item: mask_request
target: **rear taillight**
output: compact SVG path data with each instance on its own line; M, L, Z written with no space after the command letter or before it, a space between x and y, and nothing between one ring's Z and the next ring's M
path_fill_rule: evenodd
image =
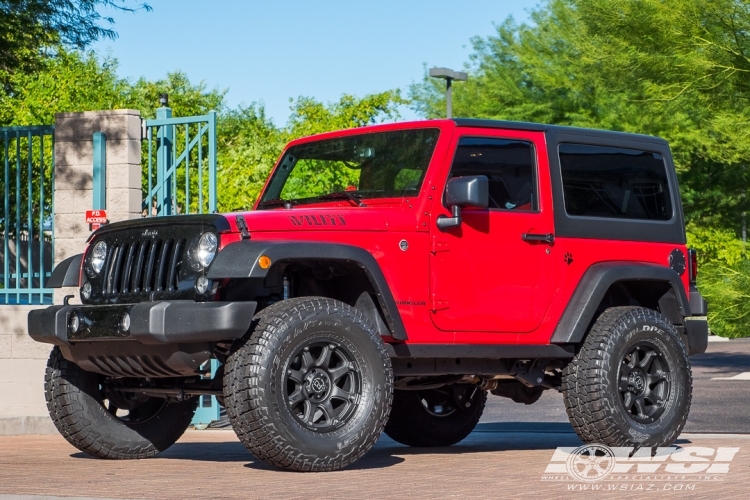
M693 249L688 249L688 259L689 279L691 284L695 284L697 280L698 270L698 263L697 252Z

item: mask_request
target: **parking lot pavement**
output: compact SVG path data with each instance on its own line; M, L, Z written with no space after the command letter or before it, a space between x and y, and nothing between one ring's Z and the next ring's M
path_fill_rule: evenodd
M626 498L643 497L644 491L661 491L660 496L672 497L676 492L680 498L743 498L750 475L750 436L684 435L677 443L683 447L700 446L705 455L706 448L739 447L726 473L694 475L687 481L682 474L640 474L635 481L605 480L594 484L557 479L545 473L557 447L574 447L580 444L575 435L568 433L527 433L497 432L486 425L463 442L451 448L429 450L408 448L383 437L371 452L349 469L327 473L294 473L275 470L253 458L237 440L231 431L190 431L175 445L157 458L137 461L110 461L93 459L79 453L58 436L0 437L0 494L37 495L115 498L303 498L307 500L318 498L526 498L530 497L575 498L596 487L598 497ZM676 466L691 466L691 461Z
M336 496L362 498L561 498L634 498L653 493L665 498L747 498L747 485L750 480L750 421L747 417L750 381L735 376L750 371L750 340L711 343L707 354L692 358L694 381L693 405L686 430L675 444L674 454L617 461L618 466L630 467L625 475L612 473L599 481L579 481L565 473L567 452L582 444L568 424L559 394L547 392L537 404L525 407L493 396L476 431L455 447L436 449L419 449L404 447L384 436L364 458L346 470L328 473L309 474L278 471L257 460L244 449L231 430L188 431L178 443L155 459L136 461L109 461L92 459L76 450L58 436L0 436L0 500L52 497L123 498L331 498Z

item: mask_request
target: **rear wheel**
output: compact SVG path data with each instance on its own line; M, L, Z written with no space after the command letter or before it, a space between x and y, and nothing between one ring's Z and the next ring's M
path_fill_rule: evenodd
M692 386L691 370L685 346L678 333L669 321L656 311L637 307L617 307L605 310L596 321L579 352L563 372L563 392L566 409L573 427L584 442L626 447L648 447L667 446L673 443L684 427L690 409Z
M435 447L450 446L461 441L471 433L481 417L486 403L487 395L485 391L472 385L451 385L436 389L418 390L397 390L394 395L391 416L385 428L385 433L397 442L415 447Z
M63 357L57 346L51 352L45 375L45 392L49 413L57 429L67 441L80 450L95 457L114 459L138 459L151 457L168 448L178 440L190 424L197 405L197 398L176 402L169 402L165 399L150 397L133 393L123 393L108 388L107 377L92 372L88 372Z

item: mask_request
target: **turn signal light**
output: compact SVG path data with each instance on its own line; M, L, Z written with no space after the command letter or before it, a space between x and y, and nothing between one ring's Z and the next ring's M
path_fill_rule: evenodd
M690 283L695 284L697 280L698 270L698 264L697 251L693 249L689 249L688 252L689 277Z
M259 266L263 269L268 269L271 265L271 258L265 255L263 255L259 257L258 262Z

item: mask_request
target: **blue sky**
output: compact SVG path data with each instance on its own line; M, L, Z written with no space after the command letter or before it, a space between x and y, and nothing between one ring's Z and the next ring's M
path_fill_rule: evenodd
M411 83L422 79L425 65L461 69L471 52L471 37L493 35L495 26L511 15L519 22L527 19L529 10L538 4L538 0L387 0L367 1L322 0L314 1L290 0L146 0L153 8L153 12L113 13L119 37L116 41L100 41L92 47L101 54L109 54L119 60L119 72L121 77L158 79L175 70L184 71L193 82L204 81L208 86L228 90L227 101L230 106L263 101L269 116L279 125L284 124L289 114L289 98L305 95L325 102L336 101L344 92L360 96L389 89L400 88L405 91ZM411 110L403 110L402 117L407 120L417 117Z

